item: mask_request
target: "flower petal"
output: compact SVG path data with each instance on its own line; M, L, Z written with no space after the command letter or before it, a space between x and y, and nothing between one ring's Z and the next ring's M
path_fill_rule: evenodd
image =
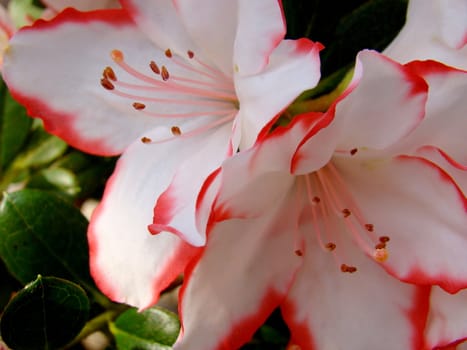
M192 50L197 51L197 47L192 40L175 8L173 0L145 1L147 0L120 0L124 8L128 11L130 15L147 37L152 39L154 43L163 50L170 49L181 56L185 56L188 50Z
M263 71L255 75L245 76L240 73L234 76L240 107L242 137L240 149L245 149L252 146L263 127L281 112L296 98L305 90L313 88L317 83L320 77L320 66L319 55L322 45L310 41L306 39L298 40L283 40L272 53L268 64Z
M200 0L196 1L186 0L174 0L175 6L184 25L193 40L211 62L212 62L226 74L231 77L233 70L233 57L235 36L238 24L238 1L222 0Z
M83 11L89 11L93 10L102 9L116 8L120 7L117 0L78 0L80 1L74 0L40 0L48 9L52 9L56 12L59 12L64 9L68 7L72 7L78 10Z
M437 287L433 287L430 298L430 310L426 330L426 341L429 348L435 348L442 347L467 339L467 312L465 312L465 306L467 302L467 290L462 290L455 294L449 294Z
M295 345L304 350L319 349L412 349L417 350L422 349L423 340L422 333L427 313L429 288L421 288L402 283L387 274L363 254L359 250L348 237L335 250L337 259L341 259L345 256L343 263L349 263L358 268L355 273L343 273L330 252L319 249L318 242L310 234L312 228L305 230L302 226L302 231L307 240L307 244L303 258L304 262L281 309L285 320L291 331L290 349Z
M121 48L138 53L138 56L148 59L154 55L154 48L148 40L144 38L124 11L120 10L81 13L71 9L67 9L50 22L37 21L34 26L23 29L14 36L5 56L4 69L4 77L15 98L26 106L30 115L42 118L48 131L61 137L73 146L91 153L103 155L112 155L120 153L145 130L154 126L156 119L144 115L133 109L130 102L123 104L120 97L114 96L100 85L100 81L104 67L114 64L109 55L112 49Z
M376 52L364 50L357 55L357 65L361 65L362 73L361 79L351 93L341 100L336 107L335 123L342 123L343 132L339 142L339 150L350 150L361 147L380 150L391 146L412 131L423 119L428 87L424 80L404 67Z
M374 224L375 235L391 237L388 246L389 258L382 264L391 274L404 281L419 284L435 284L450 292L455 292L467 286L467 257L465 253L467 249L467 199L449 175L435 164L423 158L402 156L392 160L381 160L354 162L339 160L334 161L363 214L365 223Z
M446 1L432 0L411 0L409 3L406 24L398 35L390 45L384 50L384 54L403 63L413 60L435 59L449 65L465 69L467 68L467 47L465 46L467 42L467 2L464 0L450 0Z
M196 250L175 235L168 233L161 233L157 235L151 235L147 227L152 221L154 201L168 187L178 166L193 152L193 144L188 140L174 141L158 144L144 144L138 141L131 145L118 162L117 169L107 185L103 200L92 218L89 230L90 252L92 273L99 287L114 300L141 307L147 307L156 302L160 292L182 272ZM159 127L146 135L153 139L164 137L167 131Z
M195 216L196 199L203 182L210 173L219 166L228 155L229 147L229 138L231 131L231 125L227 124L212 132L204 134L192 139L182 140L184 144L177 147L170 157L174 160L164 161L164 173L173 166L176 166L175 174L166 190L158 198L154 211L153 223L148 227L152 233L157 234L162 231L168 231L178 235L184 240L193 245L198 246L205 244L205 235L196 229Z
M235 40L234 51L234 65L237 71L242 75L258 74L268 64L270 54L279 44L285 35L286 28L280 2L276 0L264 0L258 1L238 0L238 26Z
M181 295L180 309L182 324L182 331L174 349L237 349L251 338L254 332L281 301L288 289L301 260L294 252L295 248L294 236L289 233L289 226L296 225L297 215L287 207L287 202L276 202L276 206L257 219L245 220L229 220L216 225L210 233L207 244L199 260L188 273ZM288 220L282 220L283 215L287 216Z

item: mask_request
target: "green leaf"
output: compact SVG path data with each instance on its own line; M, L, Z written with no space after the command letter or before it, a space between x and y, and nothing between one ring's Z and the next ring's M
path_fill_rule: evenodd
M66 169L55 167L51 167L43 170L31 177L31 178L27 185L28 188L32 188L46 190L57 190L70 196L76 195L80 190L80 188L76 176L70 171Z
M176 341L180 328L180 324L176 314L164 309L156 307L152 307L140 313L134 308L128 310L118 317L115 321L110 323L110 330L115 337L118 349L121 350L166 350L171 349L171 345Z
M2 338L9 347L16 350L46 350L59 348L70 342L80 331L88 319L90 304L85 292L80 286L68 281L52 277L44 277L38 276L36 280L29 284L16 295L7 306L2 317L0 327Z
M21 149L29 133L32 122L32 119L28 117L25 108L19 104L13 99L2 81L0 89L1 93L1 100L3 101L0 119L0 161L1 169L5 170L10 163Z
M46 165L50 163L65 153L68 147L66 142L55 136L48 134L42 127L38 127L34 131L25 151L20 154L16 159L13 166L18 169L22 169L32 167L38 167Z
M48 192L27 189L5 195L0 208L0 256L13 276L24 284L34 279L37 274L51 275L79 282L91 291L95 288L89 273L88 262L88 249L86 237L87 221L77 208L73 206L63 198Z

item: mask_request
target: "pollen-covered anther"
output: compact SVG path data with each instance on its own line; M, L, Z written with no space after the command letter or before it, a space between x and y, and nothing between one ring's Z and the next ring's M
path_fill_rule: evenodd
M181 129L177 126L172 126L171 129L172 134L175 136L180 136L182 134Z
M295 250L294 254L295 252L295 256L296 255L300 257L303 256L303 252L299 249Z
M107 77L102 77L100 81L102 87L103 86L105 89L110 90L114 90L115 87L114 86L111 82Z
M350 266L345 264L341 264L340 270L342 271L340 272L349 273L353 273L357 271L357 268L353 266Z
M381 236L380 238L379 236L379 241L383 243L386 243L390 241L390 238L387 236Z
M378 242L375 246L375 249L381 249L386 248L386 243L384 243L380 242L379 244Z
M103 72L103 77L113 81L117 81L117 78L115 73L113 69L109 66L106 66Z
M319 197L316 196L312 198L312 203L315 205L319 204L321 200Z
M146 105L142 103L138 102L134 102L132 105L134 109L138 110L142 110L146 108Z
M190 50L188 50L187 53L188 58L192 59L193 57L194 59L194 52Z
M166 67L164 66L162 66L161 69L161 73L160 73L163 80L166 81L168 80L170 76L168 71Z
M389 254L386 248L378 248L380 249L375 249L375 251L373 253L373 257L376 261L381 263L387 260Z
M146 137L142 137L141 140L141 142L146 143L151 143L152 141L150 138Z
M351 215L351 211L347 208L346 208L342 210L343 217L346 218L350 216Z
M326 250L330 251L330 252L335 250L336 248L336 244L332 242L328 242L325 246Z
M374 225L372 224L365 224L364 226L367 231L369 232L373 232L374 230Z
M157 64L153 61L151 61L149 65L150 68L155 74L159 75L161 72Z
M114 50L111 51L111 56L112 60L116 62L116 63L120 63L124 61L124 55L122 51L114 49Z
M350 154L351 156L355 155L358 151L358 149L356 148L354 148L350 150Z
M171 58L173 57L172 53L170 49L167 49L165 52L166 57Z

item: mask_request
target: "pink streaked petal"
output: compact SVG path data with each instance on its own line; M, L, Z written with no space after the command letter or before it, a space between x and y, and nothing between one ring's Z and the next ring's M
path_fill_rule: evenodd
M342 123L342 127L345 131L339 141L339 149L348 150L361 147L380 150L390 147L413 130L422 120L424 116L428 87L424 80L404 67L376 52L364 50L357 55L357 66L361 66L362 72L361 78L356 86L350 94L337 103L334 123ZM372 101L366 104L365 101Z
M221 168L206 181L198 199L198 214L202 215L199 221L200 227L206 227L209 219L219 221L231 218L251 218L263 215L278 201L282 200L292 187L294 182L295 178L289 171L292 158L298 143L308 131L310 127L316 120L305 115L295 118L287 127L278 127L266 137L258 141L254 147L246 151L238 153L224 162Z
M431 61L420 62L416 61L407 65L408 68L423 77L427 82L429 86L428 96L425 119L407 139L401 147L411 150L416 149L422 146L433 146L441 149L458 162L460 163L467 164L467 153L465 145L465 130L467 103L465 96L465 91L467 91L467 71L457 70L437 62Z
M68 7L72 7L78 10L83 11L89 11L93 10L102 9L119 8L120 6L118 0L40 0L47 8L52 10L57 13Z
M450 294L437 287L433 287L430 299L430 310L428 320L426 327L426 341L429 348L440 348L445 349L445 347L451 344L455 344L461 342L467 338L467 314L465 307L467 300L467 290L462 290L455 294ZM455 349L454 345L451 349Z
M450 176L435 164L423 158L402 156L392 160L381 160L354 162L339 160L334 161L361 210L367 223L374 224L376 236L390 236L388 246L389 258L382 265L391 274L404 281L419 284L435 284L450 292L455 292L467 286L467 257L465 253L467 249L467 201L465 196Z
M167 187L180 163L190 156L193 148L192 143L175 141L159 144L143 144L140 140L131 145L121 158L104 194L103 201L92 218L89 230L90 252L92 273L99 287L113 299L143 308L151 305L156 301L161 291L165 288L184 270L185 266L196 252L195 248L190 246L173 234L163 233L155 236L150 234L147 227L152 221L154 201ZM146 135L152 138L163 137L166 131L162 129L156 129Z
M311 42L307 39L298 40L283 40L271 54L269 63L261 73L244 77L241 71L234 76L240 107L242 138L240 146L242 150L252 146L263 128L267 124L281 112L297 97L305 90L313 88L317 83L320 77L320 68L319 51L323 48L321 44Z
M321 250L311 228L305 231L303 226L302 231L307 241L304 257L304 263L297 275L285 302L281 307L284 318L291 331L290 349L295 345L304 350L337 349L409 349L418 350L423 349L423 332L428 306L429 288L420 288L403 283L390 276L373 261L360 252L359 248L347 237L343 237L335 252L335 256L330 252ZM344 273L339 270L342 262L356 267L357 271L353 273Z
M4 69L4 77L14 97L25 106L31 116L42 118L48 131L61 137L75 147L91 153L103 155L112 155L120 153L145 130L156 125L156 119L139 113L131 106L132 100L127 101L113 95L101 86L100 81L104 67L114 64L109 55L112 49L118 48L125 49L147 59L153 56L154 48L148 40L144 38L123 10L111 10L82 13L71 9L67 9L50 22L38 21L32 26L19 31L13 38L5 56Z
M398 35L390 45L384 50L384 54L403 63L414 60L434 59L449 65L461 68L467 68L467 47L465 47L467 36L467 2L464 0L449 0L445 1L433 0L411 0L409 4L406 24Z
M258 1L238 0L238 26L235 40L234 51L234 65L240 74L245 75L257 74L268 64L270 54L279 44L284 37L286 28L281 6L279 0L264 0Z
M211 62L212 62L227 75L231 77L233 70L233 57L235 37L238 25L238 1L222 0L200 0L196 1L186 0L173 0L174 3L181 20L192 39Z
M182 56L186 54L187 50L198 51L196 45L192 40L175 8L173 0L146 1L144 0L120 0L123 6L129 13L135 22L147 36L153 40L153 42L163 50L169 49Z
M184 240L193 245L198 246L205 244L205 232L198 232L195 221L196 199L203 183L210 173L217 168L228 155L229 145L228 141L231 131L231 125L227 124L214 131L184 141L184 145L179 145L172 155L176 168L175 173L168 187L158 198L154 210L153 224L148 227L153 234L158 234L162 231L168 231L180 236ZM185 159L180 157L180 153L184 155Z
M290 234L290 227L295 225L299 215L290 209L285 202L276 202L276 206L259 218L250 220L229 220L216 225L211 232L203 254L195 266L186 274L187 278L181 293L180 311L183 329L174 349L201 349L205 350L218 349L237 349L251 338L256 329L262 324L270 313L280 304L288 290L301 260L295 253L294 236ZM287 216L288 220L281 220L283 215Z

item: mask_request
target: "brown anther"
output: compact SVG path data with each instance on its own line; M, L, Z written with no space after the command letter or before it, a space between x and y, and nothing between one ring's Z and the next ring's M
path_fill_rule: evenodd
M390 238L387 236L381 236L380 238L379 236L379 241L383 243L386 243L390 241Z
M303 256L303 252L301 250L297 249L294 253L298 256L300 257Z
M102 77L100 82L103 87L108 90L113 90L115 88L114 86L108 78L104 77Z
M151 69L155 74L159 75L161 72L157 64L153 61L151 61L149 65Z
M372 224L365 224L364 226L367 231L372 232L374 231L374 225Z
M103 73L103 77L104 77L110 80L115 81L117 80L116 74L110 66L108 66L104 69Z
M354 148L350 150L350 155L352 155L352 156L356 154L358 150L357 148Z
M179 127L177 126L172 126L171 129L171 131L174 136L178 136L181 135L182 132L181 131Z
M166 67L164 66L162 66L161 69L161 76L164 81L167 81L168 80L170 76L168 71Z
M340 266L341 272L348 273L353 273L357 271L357 268L353 266L350 266L345 264L341 264L341 268Z
M346 218L350 216L351 215L351 211L347 208L346 208L342 210L342 214L344 215L344 218Z
M114 50L111 51L111 57L116 63L120 63L124 61L124 56L122 52L122 51L114 49Z
M142 137L141 140L141 142L145 143L149 143L153 141L149 138L147 137Z
M375 249L382 249L386 248L386 243L381 243L383 242L379 243L375 245Z
M172 58L173 54L172 56L172 53L170 49L167 49L165 52L166 57L171 58Z
M388 256L388 252L387 252L386 248L382 248L378 249L375 249L374 254L373 252L373 257L376 261L381 263L387 260Z
M146 105L142 103L138 102L135 102L131 105L135 108L134 109L138 110L142 110L146 108Z
M188 56L191 60L194 56L194 52L190 50L188 50L187 53Z
M325 246L326 249L331 252L332 250L333 252L336 248L336 244L332 242L328 242Z
M320 199L319 197L315 196L314 198L313 196L312 203L315 204L319 204L321 200Z

